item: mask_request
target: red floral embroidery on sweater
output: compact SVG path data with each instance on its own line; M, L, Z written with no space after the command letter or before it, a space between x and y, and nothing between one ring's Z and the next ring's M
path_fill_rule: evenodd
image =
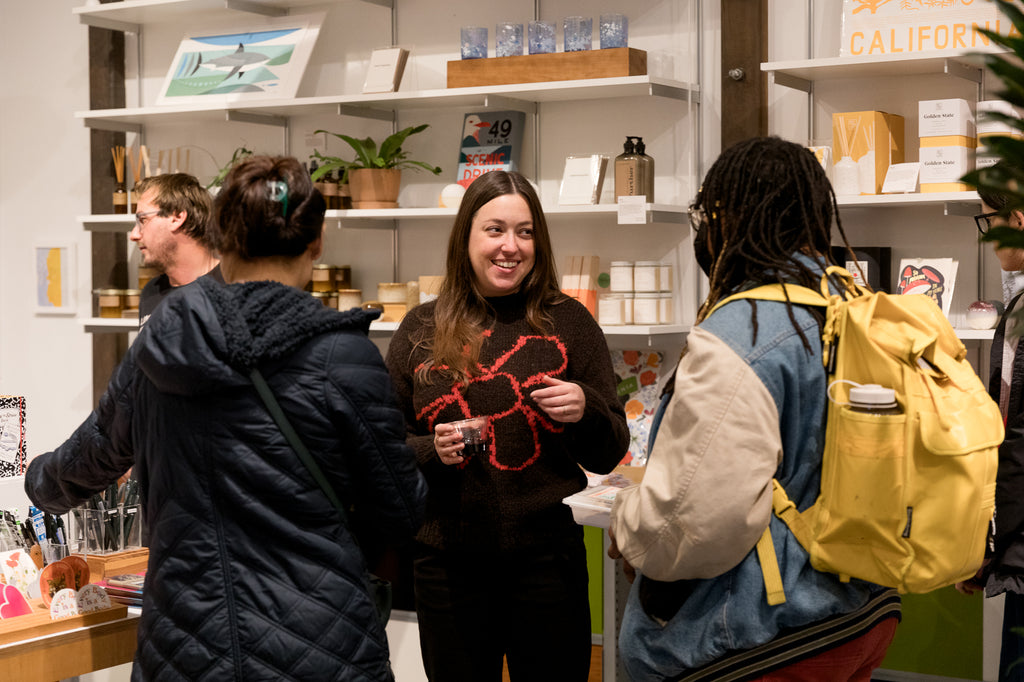
M431 402L418 412L417 418L426 420L428 427L432 432L439 414L446 408L455 405L464 418L482 415L472 415L464 394L472 386L492 382L500 382L507 385L495 389L495 393L507 392L511 395L506 404L489 416L491 420L492 445L488 461L496 468L507 471L520 471L530 466L537 460L541 453L540 432L560 433L564 430L563 426L550 420L542 410L537 409L528 396L530 389L541 386L543 376L559 376L567 370L568 356L564 343L556 336L529 335L520 337L510 349L500 355L489 365L478 364L479 374L464 384L454 384L450 391ZM496 427L504 420L524 418L530 430L533 446L532 454L519 464L506 464L501 461L503 448L497 434L502 430ZM515 355L531 342L538 342L552 345L561 359L557 366L543 367L531 366L528 374L523 372L521 368L512 367Z

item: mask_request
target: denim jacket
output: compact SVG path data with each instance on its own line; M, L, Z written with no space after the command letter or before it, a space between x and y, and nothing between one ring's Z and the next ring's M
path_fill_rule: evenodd
M837 576L813 570L806 552L771 510L772 478L776 477L802 512L818 497L825 430L827 377L822 365L819 324L808 310L794 305L793 313L805 339L796 332L783 303L740 300L725 304L692 331L675 379L674 393L665 410L641 486L621 491L612 510L611 528L623 556L641 575L631 589L620 632L620 653L633 681L672 679L716 661L733 652L753 649L774 639L784 630L798 629L860 608L885 588L856 580L842 584ZM648 579L685 582L685 601L666 621L647 614L640 602L641 585ZM755 545L769 522L787 599L782 605L769 606ZM752 303L756 307L757 333L752 325Z

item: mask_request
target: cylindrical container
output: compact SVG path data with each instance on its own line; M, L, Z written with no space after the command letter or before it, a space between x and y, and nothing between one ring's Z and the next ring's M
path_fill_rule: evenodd
M115 189L112 196L113 214L127 214L129 204L128 195L125 184L126 183L120 182L115 184Z
M598 303L598 319L600 324L610 326L621 325L625 324L625 314L624 310L625 300L624 295L619 293L605 293L600 295Z
M523 24L509 21L499 22L496 26L496 57L522 56L524 51L523 38Z
M656 261L637 261L633 267L633 292L657 292L662 289L659 282L660 274L660 263Z
M660 294L657 292L640 292L634 294L633 309L633 323L640 325L654 325L659 323L659 304Z
M659 293L658 310L658 324L673 324L674 320L674 299L671 291L663 291Z
M859 174L857 163L849 156L843 156L839 161L835 163L833 173L833 190L837 196L848 196L860 194Z
M352 287L352 280L351 265L340 265L336 268L334 280L336 290L351 289Z
M599 16L599 40L601 49L618 48L622 48L627 47L628 39L628 19L625 14L617 13L606 13Z
M405 304L407 300L407 285L403 282L383 282L378 284L377 291L377 300L383 303L400 303Z
M97 289L93 292L96 296L96 300L99 307L99 317L104 318L121 318L124 306L123 291L125 290L109 288L110 289Z
M659 283L662 290L669 292L672 290L672 264L661 263L659 266Z
M848 409L852 411L881 416L903 414L896 400L894 389L874 384L864 384L850 389L849 394L850 405Z
M419 304L420 294L419 282L416 280L406 282L406 304L407 310L411 309Z
M610 265L610 291L620 293L633 291L634 266L632 262L626 261L613 261Z
M473 26L466 26L461 28L461 59L472 59L487 58L488 40L488 29L485 27Z
M339 187L336 176L332 174L325 178L318 188L323 196L327 210L336 210L341 208L341 200L339 192Z
M338 297L336 292L332 291L314 291L310 293L314 298L318 299L324 306L336 309L338 308Z
M563 52L585 51L592 49L592 26L593 22L592 17L574 16L569 16L564 18L563 25Z
M555 34L556 30L554 22L532 21L528 25L528 46L529 54L543 54L554 53L556 50L556 45Z
M624 300L623 311L623 324L630 325L634 324L634 294L631 292L627 292L622 294Z
M158 269L153 267L140 265L137 272L138 284L139 289L143 289L150 280L160 274Z
M122 315L128 317L134 316L138 315L138 311L140 300L140 289L127 289L123 291L123 306Z
M357 308L361 307L362 301L361 289L340 289L335 292L337 295L339 310L347 310L353 308Z
M335 281L336 266L327 264L313 264L311 286L313 292L328 292L336 290Z

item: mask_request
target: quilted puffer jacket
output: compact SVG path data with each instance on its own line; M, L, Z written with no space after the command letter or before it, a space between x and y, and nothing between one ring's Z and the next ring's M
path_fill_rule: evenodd
M373 313L331 311L300 290L269 282L221 285L203 278L166 298L137 337L96 409L62 446L32 460L26 474L25 490L37 507L62 513L105 487L133 465L142 490L150 553L133 673L133 680L392 680L387 640L367 591L363 555L333 507L279 431L249 380L249 369L258 366L293 425L342 500L354 507L353 517L379 541L408 541L421 523L425 485L405 440L405 430L380 353L366 335Z

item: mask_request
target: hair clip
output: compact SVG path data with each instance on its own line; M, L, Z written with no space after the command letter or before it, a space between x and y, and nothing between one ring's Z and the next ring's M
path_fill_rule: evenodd
M271 201L282 203L282 216L287 218L288 200L288 184L283 180L269 180L267 183L269 191L269 197Z

